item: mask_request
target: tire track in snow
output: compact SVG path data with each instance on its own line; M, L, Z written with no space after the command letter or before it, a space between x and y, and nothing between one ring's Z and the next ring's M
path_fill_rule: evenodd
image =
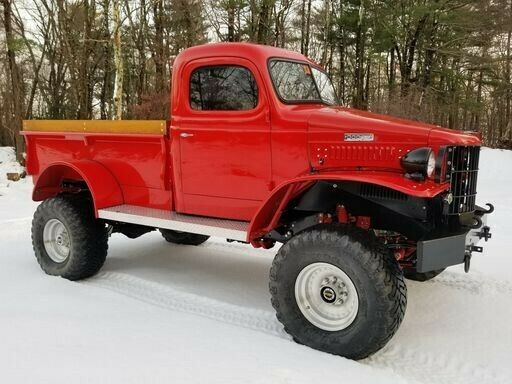
M9 240L13 238L13 236L18 237L27 235L28 242L30 241L31 225L32 217L27 217L23 218L11 219L4 220L0 220L0 240Z
M282 326L277 320L274 313L266 311L243 307L185 292L160 284L122 273L114 272L104 272L81 283L107 289L162 308L197 315L229 324L243 327L288 339L291 339L284 331Z
M421 283L423 284L434 285L441 285L458 290L467 291L472 293L481 295L494 294L503 294L512 295L512 283L509 281L504 281L491 278L481 274L468 275L446 271L429 281Z
M22 218L10 219L4 220L0 220L0 225L19 224L26 224L31 222L32 221L32 217L26 217Z
M234 242L229 242L224 239L218 238L214 238L199 246L202 248L206 248L214 250L220 250L227 251L231 253L236 254L240 256L246 256L248 253L252 256L273 258L281 246L277 245L273 248L269 249L257 248L253 248L251 245L242 243Z
M362 361L362 363L378 368L386 369L390 369L396 374L410 380L418 381L425 384L483 384L505 384L511 382L503 375L495 372L487 368L468 363L455 358L451 355L435 354L430 354L415 350L405 350L397 346L388 346L374 355Z
M229 324L246 328L285 339L291 340L290 336L285 333L282 326L277 320L273 312L254 309L235 305L178 290L174 288L123 273L115 272L103 272L92 278L80 283L113 291L140 301L166 309L192 314ZM388 346L373 356L362 361L360 363L379 369L387 369L408 380L425 384L437 383L442 384L470 384L475 383L498 384L507 383L507 380L494 372L482 367L478 367L452 357L435 354L430 354L415 350L406 350L396 346Z

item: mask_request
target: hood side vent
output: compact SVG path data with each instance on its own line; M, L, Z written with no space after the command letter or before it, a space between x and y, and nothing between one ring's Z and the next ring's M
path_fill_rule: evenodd
M396 200L403 201L407 200L407 195L398 191L388 188L372 184L366 184L362 183L364 184L360 184L360 195L367 198L371 199L390 200Z

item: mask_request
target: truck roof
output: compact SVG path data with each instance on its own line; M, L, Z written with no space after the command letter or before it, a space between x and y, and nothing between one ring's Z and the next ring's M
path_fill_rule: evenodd
M300 53L280 48L264 45L242 42L225 42L223 43L213 43L196 46L187 49L183 51L177 56L176 61L188 62L196 59L219 56L232 56L249 58L256 61L266 61L270 58L276 57L288 59L292 60L305 61L318 67L318 64L312 61Z

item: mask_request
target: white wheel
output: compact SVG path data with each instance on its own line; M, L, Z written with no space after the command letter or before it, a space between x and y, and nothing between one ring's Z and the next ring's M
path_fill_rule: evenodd
M406 290L401 270L394 256L369 233L358 228L344 225L329 224L316 226L294 236L281 247L274 259L270 273L270 282L269 287L272 303L278 319L284 326L285 331L297 342L322 351L355 359L365 358L383 347L397 330L403 318L406 305Z
M50 259L56 263L63 263L69 257L70 251L70 238L67 230L63 223L57 219L51 219L46 222L43 231L43 237L44 247Z
M59 276L74 281L90 277L97 273L104 263L107 255L108 245L108 232L104 221L94 218L92 201L86 196L76 196L59 196L45 200L37 207L32 223L32 242L36 258L43 271L50 275Z
M351 325L357 316L359 305L359 300L357 291L351 279L339 268L331 264L323 262L311 263L303 269L296 278L295 287L295 298L298 306L301 312L307 320L315 326L326 331L340 331Z

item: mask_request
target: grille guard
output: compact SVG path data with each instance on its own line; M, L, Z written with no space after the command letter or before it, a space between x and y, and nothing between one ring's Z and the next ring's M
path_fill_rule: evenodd
M447 147L445 159L446 163L445 168L446 172L445 179L450 182L450 191L453 196L453 201L448 208L448 215L457 215L475 211L476 205L476 191L480 150L480 146L454 146L452 147Z

